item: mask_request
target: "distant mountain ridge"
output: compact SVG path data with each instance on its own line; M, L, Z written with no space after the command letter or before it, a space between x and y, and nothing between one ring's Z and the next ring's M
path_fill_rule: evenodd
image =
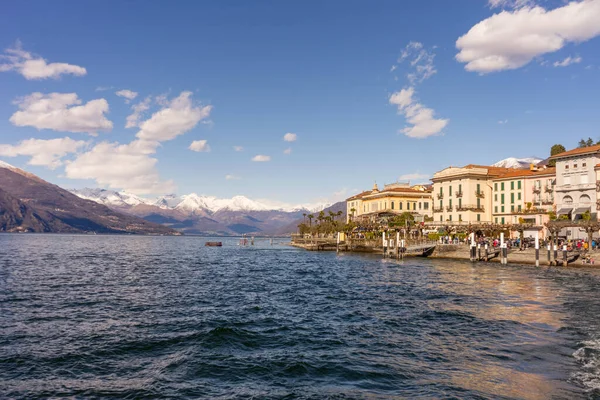
M141 219L131 215L121 214L101 204L83 199L32 174L4 162L0 162L0 231L7 232L45 232L68 233L125 233L165 235L180 234L173 229Z
M238 235L243 234L268 235L294 233L297 229L297 221L303 214L316 213L327 208L330 204L284 205L250 199L244 196L235 196L229 199L218 198L214 196L199 195L195 193L179 196L172 194L159 197L155 199L148 199L125 192L119 192L110 190L85 188L70 191L75 195L107 206L119 212L130 214L152 222L159 223L188 234L214 235Z
M509 157L509 158L504 159L493 164L491 166L495 167L512 168L516 169L529 168L531 164L537 165L544 160L536 157L522 158Z

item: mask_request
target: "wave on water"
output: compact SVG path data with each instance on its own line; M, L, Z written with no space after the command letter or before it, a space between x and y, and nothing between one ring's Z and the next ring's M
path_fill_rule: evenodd
M572 380L586 388L589 394L595 396L600 396L600 339L594 339L581 342L578 349L572 354L579 366L580 370L572 375Z

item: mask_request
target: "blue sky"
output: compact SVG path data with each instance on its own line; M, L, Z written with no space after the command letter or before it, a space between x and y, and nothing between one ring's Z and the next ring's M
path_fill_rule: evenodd
M554 142L573 148L581 137L600 139L600 27L600 0L586 0L570 3L559 0L351 1L239 1L18 2L4 5L0 21L0 46L4 49L0 72L0 159L27 170L66 188L101 187L126 190L150 196L167 192L208 194L223 197L237 195L295 203L344 198L359 190L412 175L415 183L450 165L489 164L507 157L546 156ZM140 102L148 105L135 126L125 128L126 120ZM138 94L132 100L115 95L124 89ZM269 156L270 161L251 161L256 155ZM295 133L296 141L284 141L285 133Z

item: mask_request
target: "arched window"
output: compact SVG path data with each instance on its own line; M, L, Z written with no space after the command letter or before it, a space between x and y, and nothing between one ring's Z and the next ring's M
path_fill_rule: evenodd
M565 196L563 199L563 203L566 204L572 204L573 202L573 198L570 196Z
M591 202L591 198L588 195L584 194L580 196L579 201L582 204L589 204Z

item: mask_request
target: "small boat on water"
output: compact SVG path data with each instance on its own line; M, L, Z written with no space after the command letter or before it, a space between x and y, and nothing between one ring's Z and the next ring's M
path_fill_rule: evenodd
M222 242L205 242L205 246L214 247L222 247Z

